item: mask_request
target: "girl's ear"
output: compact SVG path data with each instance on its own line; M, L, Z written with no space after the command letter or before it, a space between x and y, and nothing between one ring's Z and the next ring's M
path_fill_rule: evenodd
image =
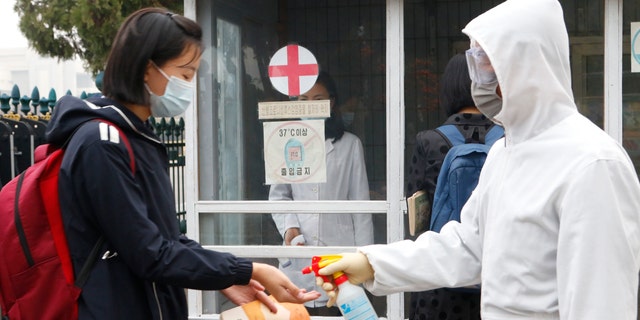
M153 64L150 60L147 64L144 75L144 82L147 83L149 79L150 74L150 70L155 67L154 66Z

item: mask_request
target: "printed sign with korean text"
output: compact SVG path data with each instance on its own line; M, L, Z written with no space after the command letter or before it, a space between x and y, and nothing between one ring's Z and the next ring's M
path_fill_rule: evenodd
M324 119L318 120L282 121L263 123L264 132L265 184L296 183L326 183L326 167L324 129Z

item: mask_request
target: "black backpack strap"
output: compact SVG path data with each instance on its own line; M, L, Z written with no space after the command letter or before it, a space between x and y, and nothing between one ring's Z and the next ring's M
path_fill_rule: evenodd
M96 243L93 247L87 259L81 269L75 281L75 286L81 288L85 284L88 279L90 272L93 268L99 255L100 250L106 240L102 234ZM94 121L102 122L112 126L118 129L119 134L128 151L129 155L130 163L130 167L133 175L135 178L135 159L133 150L129 141L127 137L121 130L118 126L109 121L102 119L95 119Z
M101 248L105 241L104 236L100 236L97 242L92 249L87 259L81 269L75 281L75 286L80 288L84 285L88 278L89 274L93 267L96 261L99 254Z
M14 201L14 221L17 231L18 238L29 267L35 266L35 263L30 250L27 242L27 238L22 224L22 220L20 217L20 208L19 204L21 199L20 194L22 187L24 178L25 178L27 170L24 170L20 175L17 182Z

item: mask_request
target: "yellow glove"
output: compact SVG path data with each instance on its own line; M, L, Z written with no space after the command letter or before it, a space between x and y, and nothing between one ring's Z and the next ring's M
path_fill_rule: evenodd
M316 277L316 285L326 291L326 293L329 299L328 300L326 304L326 307L330 307L334 305L337 299L337 287L331 282L325 282L323 278L321 277Z
M356 253L341 253L342 259L330 264L319 270L320 275L330 276L334 273L341 271L346 274L350 282L357 285L374 278L374 272L367 258L363 253L358 252ZM334 283L324 282L321 276L316 278L317 285L323 288L327 293L329 300L327 303L327 307L331 306L335 303L336 297L335 287Z

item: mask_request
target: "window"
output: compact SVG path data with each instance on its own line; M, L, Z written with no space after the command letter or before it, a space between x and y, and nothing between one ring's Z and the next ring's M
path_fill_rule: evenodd
M385 0L379 0L362 3L355 1L234 1L197 1L197 19L203 27L206 48L198 74L197 141L197 218L199 242L216 250L225 250L259 261L279 265L279 260L294 257L310 260L312 255L353 250L354 241L328 241L325 237L342 226L321 227L316 235L308 235L311 246L294 248L282 246L283 240L271 213L293 213L314 219L319 212L321 222L344 216L357 217L372 216L374 230L369 243L385 243L387 239L387 147L387 99L385 90L386 56ZM271 185L265 184L265 170L263 120L258 119L258 103L295 99L277 91L270 82L268 70L270 60L275 51L289 44L297 44L311 51L318 62L320 70L328 72L335 82L337 95L334 118L343 123L346 132L339 141L358 141L362 146L361 160L367 187L363 195L355 197L344 193L330 196L328 184L308 184L300 191L290 192L294 201L269 201ZM207 292L202 294L202 313L218 313L229 306L218 294ZM384 315L385 297L375 298L377 307ZM342 157L357 150L348 150L333 162L348 168ZM325 140L326 150L338 150L337 144ZM326 180L337 181L345 171L340 171ZM334 151L327 151L327 163L331 163Z

